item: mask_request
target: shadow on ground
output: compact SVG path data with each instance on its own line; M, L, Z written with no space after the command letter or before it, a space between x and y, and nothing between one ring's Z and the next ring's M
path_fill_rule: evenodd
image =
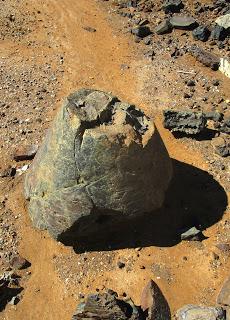
M172 246L180 242L180 233L186 230L193 226L203 230L219 221L221 218L227 206L227 197L225 191L217 181L210 175L206 172L195 167L175 160L173 160L174 174L171 184L167 192L164 206L156 212L149 214L145 214L137 218L124 221L124 217L119 221L114 221L112 217L107 213L99 215L96 220L92 221L92 216L83 219L79 225L73 227L59 239L61 241L67 245L73 246L76 252L113 250L115 249L154 246ZM89 235L89 230L93 230Z

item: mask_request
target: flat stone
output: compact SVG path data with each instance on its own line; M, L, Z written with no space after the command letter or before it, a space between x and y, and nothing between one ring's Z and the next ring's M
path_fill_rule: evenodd
M225 320L225 311L220 307L205 307L193 305L186 305L177 311L176 315L176 319L179 320Z
M163 21L155 28L155 32L159 35L160 35L170 32L172 29L172 25L171 25L169 20L167 19Z
M175 28L185 30L190 30L196 28L198 24L194 18L190 16L173 16L170 20L170 22L173 28Z
M148 320L169 320L171 319L171 315L169 307L167 302L163 294L157 284L152 280L150 280L147 284L143 290L141 298L141 308L146 315L147 315L145 319Z
M16 149L13 155L13 159L16 161L20 161L29 160L33 159L36 154L38 150L38 146L36 145L28 145L26 146L21 146Z
M197 46L192 46L189 51L196 59L198 61L207 67L211 68L212 70L216 71L219 69L220 63L220 58L204 50Z
M152 120L145 116L143 112L132 105L124 103L110 94L100 91L87 89L82 89L70 95L60 109L25 178L25 195L28 202L29 213L35 227L48 230L54 238L64 242L71 241L77 236L81 236L88 240L89 234L98 233L99 223L104 226L110 223L111 231L115 222L151 212L162 206L165 194L172 176L172 167L170 158L159 134L156 129Z
M225 29L230 29L230 13L219 17L215 20L215 23L224 28Z
M224 284L217 298L217 303L222 305L230 307L230 277L229 277Z
M163 114L164 116L164 127L169 130L173 132L182 132L188 134L197 134L201 132L205 128L206 124L206 120L203 113L199 112L186 111L164 110Z

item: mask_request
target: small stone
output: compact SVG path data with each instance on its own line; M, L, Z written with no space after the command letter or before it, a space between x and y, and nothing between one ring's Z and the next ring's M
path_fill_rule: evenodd
M211 32L211 39L215 40L222 41L226 38L226 30L222 27L218 25L215 25Z
M96 32L96 29L92 27L88 26L86 26L82 28L87 31L92 33Z
M124 263L120 261L118 261L117 266L118 264L118 268L123 269L125 267L125 263Z
M184 98L186 99L190 99L191 97L191 95L187 93L184 93Z
M212 139L212 145L214 149L217 154L223 157L226 157L230 155L230 140L226 138L225 140L223 137L216 137Z
M225 320L225 311L220 307L207 307L192 305L186 305L180 309L176 312L176 319L179 320Z
M219 69L223 74L229 78L230 78L230 61L226 58L221 58L220 60L220 64Z
M176 13L180 12L180 10L184 8L183 2L180 0L167 0L165 1L164 2L162 7L166 14L167 13L171 13L169 12Z
M192 33L195 40L199 40L204 42L207 41L210 35L210 32L208 28L204 26L199 26L193 30L193 33Z
M181 234L181 240L188 240L197 241L201 240L202 233L200 229L199 231L196 227L193 227L191 228L185 232Z
M171 25L169 20L167 19L166 19L160 23L155 29L155 32L159 35L160 35L170 32L172 29L172 25Z
M219 69L220 63L220 58L202 49L197 46L192 46L190 50L189 51L196 59L196 60L200 62L204 65L211 68L212 70L216 71Z
M12 297L12 298L9 302L9 304L14 305L16 305L20 300L19 296L16 296Z
M20 270L25 269L29 267L31 265L29 261L22 257L18 255L18 256L13 257L10 262L10 266L14 269Z
M230 29L230 13L219 17L215 20L215 23L227 30Z
M219 243L221 244L217 244L216 247L221 251L225 253L229 253L230 255L230 244L226 243Z
M170 20L170 22L173 27L173 28L185 30L191 30L197 27L198 24L194 18L190 16L173 16Z
M13 159L16 161L32 160L36 154L38 150L38 145L28 145L26 146L22 146L15 150L14 154L13 155Z
M227 306L230 307L230 276L225 282L222 287L220 292L217 298L217 303L223 305L223 306Z
M145 25L143 26L137 26L133 28L132 27L131 33L140 38L144 38L148 36L152 33L149 27Z
M14 177L16 174L16 168L10 166L4 170L0 173L0 177L4 178L7 177Z
M191 80L188 80L186 84L188 84L186 85L191 87L196 85L195 81L190 79Z

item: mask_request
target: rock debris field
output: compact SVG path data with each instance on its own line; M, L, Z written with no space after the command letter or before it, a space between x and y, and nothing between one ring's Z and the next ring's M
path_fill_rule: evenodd
M230 212L229 201L230 179L230 43L230 4L228 0L130 0L40 0L36 1L6 0L1 2L0 19L0 151L0 319L7 320L135 319L140 320L230 320Z

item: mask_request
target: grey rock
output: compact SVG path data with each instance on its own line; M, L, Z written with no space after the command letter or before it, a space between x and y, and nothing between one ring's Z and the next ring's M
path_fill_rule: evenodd
M92 320L96 320L100 319L107 320L117 320L115 319L124 320L139 320L143 319L142 316L141 310L136 307L131 300L127 301L117 299L117 294L109 289L107 293L99 294L90 294L84 302L79 304L75 313L72 318L72 320L78 320L82 319L87 320L87 319Z
M202 235L202 234L201 230L199 230L195 227L193 227L191 228L185 232L181 234L181 240L196 240L196 241L201 239Z
M230 13L228 14L226 14L217 18L215 21L215 23L227 30L230 29Z
M225 28L223 28L223 27L216 24L212 30L211 33L211 39L221 41L225 39L227 35Z
M230 140L227 136L226 138L222 137L217 137L212 139L212 143L215 153L216 153L222 157L226 157L230 155Z
M217 298L217 303L223 305L223 306L227 306L230 307L230 276L225 282Z
M167 302L160 289L156 283L152 280L150 280L143 290L141 298L141 308L146 315L146 320L169 320L171 319L171 315L169 307Z
M149 27L145 25L140 25L142 26L137 26L131 29L133 30L131 30L132 34L133 34L140 38L144 38L148 36L152 33Z
M164 2L162 7L166 14L167 13L171 13L169 12L176 13L182 11L180 10L184 8L183 2L180 0L168 0L164 1Z
M80 235L87 237L88 234L98 230L97 219L107 216L107 220L111 220L130 218L144 213L151 212L160 207L164 200L164 195L172 176L172 165L166 149L152 121L143 112L131 105L121 102L115 97L105 92L87 89L82 89L69 96L58 113L25 178L25 195L28 200L29 213L35 227L48 230L53 237L61 241L66 237L70 239Z
M219 69L220 63L220 58L202 49L197 46L192 46L189 51L196 59L198 61L204 65L216 71Z
M164 110L163 115L164 113L164 127L169 130L173 132L182 132L188 134L197 134L201 132L205 128L206 124L206 120L203 113L201 112L184 111Z
M209 29L205 26L199 26L193 30L193 35L194 39L199 40L204 42L207 41L210 35L210 33Z
M230 134L230 118L226 118L228 119L224 119L224 121L220 124L219 131L224 132L222 133Z
M208 120L218 121L222 121L223 117L223 114L219 112L211 111L213 112L206 112L204 113L204 117Z
M176 315L176 319L179 320L224 320L226 319L225 315L225 311L220 307L207 307L192 305L186 305L177 311Z
M155 29L155 32L159 35L160 35L170 32L172 29L172 25L171 25L169 20L167 19L166 19L160 23Z
M173 16L170 20L170 22L173 28L174 28L185 30L191 30L197 27L198 24L194 18L190 16Z

